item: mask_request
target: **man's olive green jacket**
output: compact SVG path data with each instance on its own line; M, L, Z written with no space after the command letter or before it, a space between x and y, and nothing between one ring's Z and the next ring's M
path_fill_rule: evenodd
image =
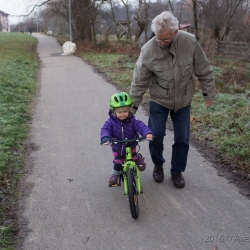
M134 69L132 82L130 92L133 102L133 106L138 107L146 90L149 88L150 100L159 104L169 109L176 111L191 104L195 89L194 74L198 77L203 95L205 99L214 99L215 95L215 84L213 70L207 58L194 35L183 31L178 31L178 32L170 47L164 47L157 42L155 37L148 41L141 49L140 55Z

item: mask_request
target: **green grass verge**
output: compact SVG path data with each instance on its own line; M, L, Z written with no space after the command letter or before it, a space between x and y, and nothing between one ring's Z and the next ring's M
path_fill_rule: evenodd
M241 172L246 175L250 173L250 102L248 97L243 94L234 94L234 95L222 93L218 93L213 106L209 109L204 105L204 101L200 94L196 94L192 103L191 120L191 130L195 137L204 142L211 148L213 148L217 156L230 162Z
M135 58L127 56L128 55L110 54L85 53L83 54L82 55L83 59L87 61L89 63L97 68L99 72L104 73L107 77L110 80L122 90L127 92L129 90L131 81L132 79L132 75L135 62Z
M16 207L18 197L16 191L17 185L23 170L25 153L25 143L29 130L29 122L32 118L30 113L32 100L36 91L37 76L38 68L38 60L36 56L36 50L37 39L26 34L12 33L0 33L0 115L0 203L0 249L14 249L15 239L15 234L17 230L16 224L14 220L13 207Z
M205 143L215 151L218 156L231 163L243 174L250 174L250 83L250 65L239 59L213 58L210 60L216 77L217 95L214 104L210 109L206 107L200 90L198 90L193 100L191 112L191 130L194 137ZM104 73L109 79L123 91L129 91L132 78L133 70L137 56L120 55L107 53L82 53L82 58L96 67L99 71ZM147 92L143 99L145 104L148 100Z

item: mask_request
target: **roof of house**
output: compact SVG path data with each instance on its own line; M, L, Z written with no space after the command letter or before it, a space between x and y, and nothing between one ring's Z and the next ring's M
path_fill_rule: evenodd
M180 29L183 29L188 28L192 26L191 24L180 24Z
M0 10L0 14L4 16L8 16L10 15Z

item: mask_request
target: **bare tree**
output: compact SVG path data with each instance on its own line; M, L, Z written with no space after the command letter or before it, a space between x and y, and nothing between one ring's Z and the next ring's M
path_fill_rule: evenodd
M238 9L243 2L245 0L205 0L202 5L203 13L203 18L205 18L209 25L214 31L214 36L216 40L226 40L234 25L234 23L238 14Z
M66 30L66 22L68 25L69 19L68 4L68 0L59 0L55 1L49 1L46 5L46 9L40 12L44 20L44 29L48 31L48 28L52 28L56 35L62 33L63 35L63 30ZM53 28L51 24L51 23L53 23Z
M38 4L34 4L30 6L31 8L31 9L28 14L16 16L19 17L23 17L31 15L34 11L35 9L43 6L47 4L45 3L51 2L49 1L54 1L52 0L44 0L42 3Z
M192 11L192 15L193 19L192 21L194 25L195 32L195 36L198 41L200 39L199 34L199 29L200 15L201 11L199 10L201 9L200 2L202 1L196 0L182 0L180 4L180 10L179 17L180 15L179 22L184 21L184 19L182 16L185 12L190 10Z
M139 0L138 3L138 9L136 14L133 19L137 21L138 28L136 34L135 41L137 41L143 32L145 30L146 30L149 20L148 21L149 11L149 2L148 4L146 0ZM147 33L146 31L145 33L145 41L147 41L148 40Z
M250 24L250 0L244 0L239 7L238 12L239 13L235 19L234 26L234 31L232 35L232 39L236 41L241 41L250 42L250 32L249 28Z
M149 13L150 3L146 3L146 0L144 0L144 6L145 22L145 29L144 27L145 33L145 41L148 41L149 39L148 34L147 30L148 32L148 26L150 22L149 19Z
M113 0L108 0L108 2L110 6L112 18L114 24L114 28L116 35L116 36L118 40L119 42L120 40L120 33L118 29L116 17L115 12L115 7L117 3Z
M98 14L98 10L101 4L103 4L106 0L71 0L72 6L72 18L75 36L75 39L80 40L84 40L91 41L95 42L95 25ZM50 9L47 13L55 13L53 14L64 16L67 21L68 19L67 14L68 4L66 10L63 6L70 0L45 0L41 4L37 5L33 5L32 10L26 15L30 15L35 9L35 8L44 6ZM63 8L65 11L61 11Z
M78 40L82 40L91 41L92 39L92 35L91 31L93 24L90 12L91 10L91 0L80 1L78 0L72 0L72 19L75 26L75 38Z
M127 19L128 26L127 31L127 35L126 37L130 40L128 41L132 42L132 38L131 25L131 18L130 7L129 0L121 0L124 6L125 6Z
M197 4L198 0L192 0L193 6L193 18L194 22L195 34L196 39L199 41L199 27L198 23L199 25L198 15Z
M226 40L229 33L231 31L233 19L236 13L236 11L240 4L243 0L239 0L234 2L228 3L228 11L226 19L225 27L224 31L222 35L222 39L220 40Z
M174 10L173 1L169 0L168 1L169 5L172 12L174 15Z
M150 16L153 17L154 17L164 11L168 10L173 12L174 15L173 8L172 10L170 6L169 8L169 2L173 3L171 1L167 0L157 0L153 2L150 5Z

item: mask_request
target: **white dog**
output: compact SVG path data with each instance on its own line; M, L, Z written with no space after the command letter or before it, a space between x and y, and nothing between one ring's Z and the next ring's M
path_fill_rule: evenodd
M76 44L69 41L68 41L64 43L62 47L63 49L64 55L67 55L74 54L76 50Z
M47 35L52 36L53 33L52 30L48 30L47 33Z

